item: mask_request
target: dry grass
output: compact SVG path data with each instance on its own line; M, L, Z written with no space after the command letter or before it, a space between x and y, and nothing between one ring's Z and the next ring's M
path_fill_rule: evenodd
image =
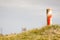
M29 31L18 34L17 34L10 36L4 36L0 37L0 40L60 40L60 26L56 25L53 25L49 26L44 26L43 28L30 30Z

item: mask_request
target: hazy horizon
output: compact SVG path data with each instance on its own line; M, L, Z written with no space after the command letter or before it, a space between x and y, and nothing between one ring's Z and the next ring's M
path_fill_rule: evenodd
M29 29L38 28L46 25L46 9L48 8L52 8L53 9L52 13L53 17L53 21L52 19L53 24L57 24L60 25L60 0L0 0L0 28L4 29L3 30L3 32L1 33L5 34L13 33L17 33L21 32L22 25L23 26L25 26L29 31ZM1 29L0 31L1 32Z

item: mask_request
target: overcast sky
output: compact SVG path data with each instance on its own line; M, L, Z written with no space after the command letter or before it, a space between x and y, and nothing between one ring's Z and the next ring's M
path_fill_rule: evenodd
M13 33L17 33L21 32L22 25L23 27L24 25L27 29L31 29L41 27L46 25L46 9L48 8L52 8L53 10L52 15L53 13L53 21L52 19L54 25L55 24L59 24L60 26L60 0L0 0L0 29L3 28L1 29L3 29L2 33L5 34ZM1 34L1 30L0 31Z

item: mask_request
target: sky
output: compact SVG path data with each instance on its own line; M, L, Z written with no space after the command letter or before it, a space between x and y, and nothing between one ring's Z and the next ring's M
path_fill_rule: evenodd
M60 0L0 0L0 34L1 32L1 28L2 30L3 35L4 34L17 33L22 32L22 27L26 27L28 31L29 30L35 28L39 28L46 25L46 9L48 8L52 8L52 13L53 17L52 22L53 24L57 24L60 25Z

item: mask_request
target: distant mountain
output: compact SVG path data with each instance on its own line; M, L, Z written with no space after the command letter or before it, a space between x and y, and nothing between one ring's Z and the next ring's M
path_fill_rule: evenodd
M52 25L50 26L45 26L39 29L35 29L27 31L17 34L11 36L9 35L10 36L5 36L1 38L0 36L0 39L4 40L2 39L9 40L60 40L60 26L58 25Z

